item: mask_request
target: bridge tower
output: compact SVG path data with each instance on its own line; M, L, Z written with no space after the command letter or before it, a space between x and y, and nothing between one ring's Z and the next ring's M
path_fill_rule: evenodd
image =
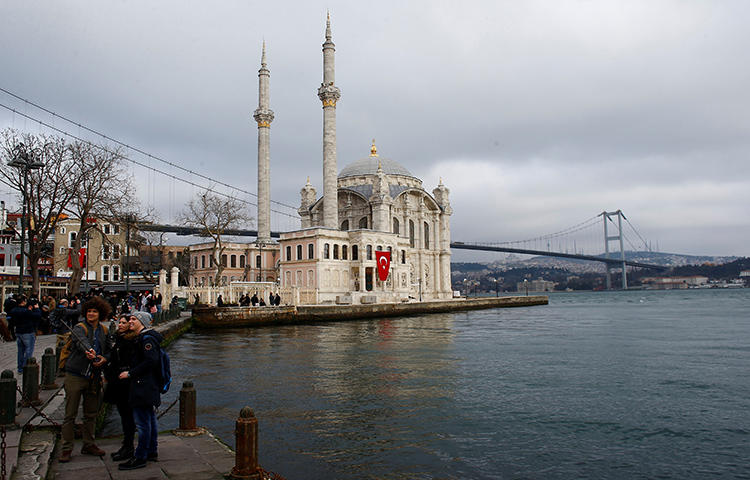
M622 220L623 216L622 211L618 209L616 212L608 212L604 211L601 215L603 219L604 231L605 255L606 258L611 258L609 253L617 253L615 252L610 252L610 241L619 241L620 256L622 261L622 289L627 290L626 262L623 241ZM608 222L612 221L613 225L612 217L617 217L617 235L610 236L608 232ZM611 268L609 263L606 263L606 287L608 291L612 288L611 281Z

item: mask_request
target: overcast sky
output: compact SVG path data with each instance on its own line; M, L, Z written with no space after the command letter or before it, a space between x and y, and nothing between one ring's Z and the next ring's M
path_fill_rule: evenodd
M604 210L622 209L642 235L663 251L691 254L749 255L750 221L750 121L749 2L617 1L360 2L134 1L4 1L0 3L1 87L149 153L251 192L257 189L257 128L251 113L257 106L257 79L262 39L266 39L271 80L271 106L276 116L271 129L272 199L295 206L306 177L322 192L322 109L316 91L323 77L321 56L326 10L330 8L336 53L336 83L343 93L338 107L338 170L369 153L370 139L375 138L381 155L400 162L432 190L441 178L452 193L452 239L463 241L513 241L553 232L583 221ZM197 189L141 169L134 169L142 203L157 208L162 222L170 222ZM73 133L95 138L0 92L0 102ZM39 132L40 126L0 107L0 126ZM131 152L130 157L201 184L208 183ZM296 224L290 218L274 213L272 229L290 229ZM1 198L14 202L6 188Z

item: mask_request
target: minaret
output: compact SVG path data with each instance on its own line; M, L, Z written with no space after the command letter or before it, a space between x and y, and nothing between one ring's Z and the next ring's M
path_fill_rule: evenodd
M335 85L335 71L334 58L335 46L331 38L330 14L328 14L326 24L325 41L323 45L323 82L318 90L318 94L323 106L323 227L338 229L337 168L336 123L336 104L340 96L340 91Z
M258 200L257 223L258 229L256 242L260 244L271 242L270 229L270 125L274 118L274 113L269 107L269 84L270 74L266 62L265 40L262 49L261 67L259 71L259 102L258 107L255 111L253 116L258 126Z

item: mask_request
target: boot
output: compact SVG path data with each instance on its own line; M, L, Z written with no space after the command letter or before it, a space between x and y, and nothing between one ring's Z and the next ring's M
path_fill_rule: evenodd
M120 461L124 461L130 459L134 454L134 448L131 446L127 446L123 445L118 451L111 454L112 460L116 462Z
M71 461L72 454L72 450L63 450L60 457L58 461L61 463L66 463Z
M133 457L126 462L119 464L118 467L119 470L132 470L140 468L144 468L147 464L147 459L140 459Z
M98 456L100 457L105 455L107 453L106 452L99 448L97 445L93 444L89 444L82 447L81 452L83 454L89 455Z

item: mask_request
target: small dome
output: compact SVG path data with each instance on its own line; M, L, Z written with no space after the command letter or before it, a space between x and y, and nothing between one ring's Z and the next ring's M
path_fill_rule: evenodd
M346 177L364 175L373 175L377 173L379 163L384 173L388 175L400 175L412 177L414 176L404 167L397 162L383 157L374 157L370 156L356 161L343 168L338 176L339 178Z

